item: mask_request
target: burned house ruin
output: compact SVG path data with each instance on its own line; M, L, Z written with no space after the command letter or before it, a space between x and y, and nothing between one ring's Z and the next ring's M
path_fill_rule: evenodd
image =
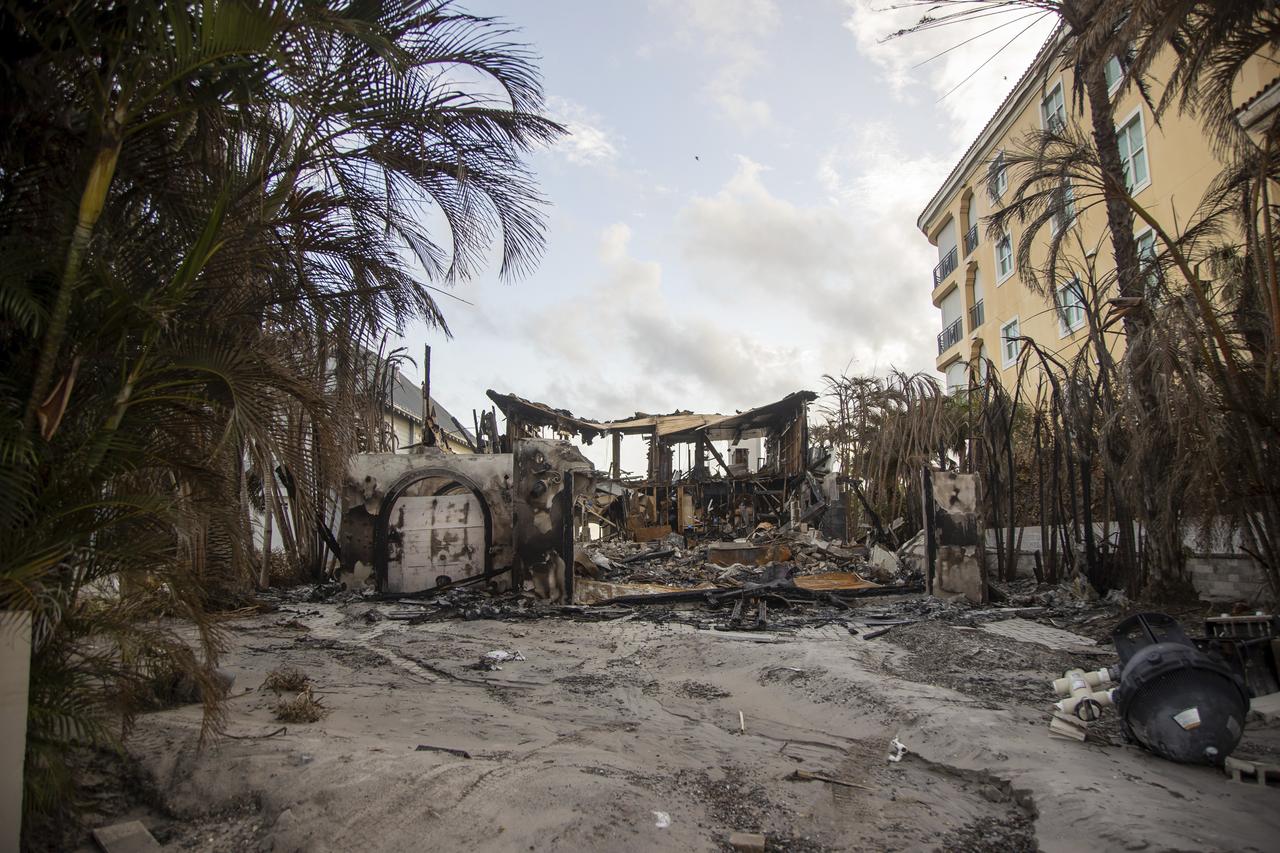
M773 403L731 415L678 412L662 415L637 414L629 419L591 422L567 411L490 390L488 395L507 418L507 433L501 440L509 443L548 429L558 436L578 438L587 444L606 437L611 443L609 478L626 500L609 502L607 511L588 510L605 531L641 541L660 539L672 532L705 536L749 530L762 520L777 525L815 521L828 505L820 482L829 471L829 452L811 445L807 407L818 395L808 391L797 391ZM625 478L620 463L622 436L642 436L648 446L644 475ZM758 438L766 452L762 466L756 468L743 457L726 460L713 443L727 440L731 445Z
M762 523L780 528L815 521L827 507L821 481L829 471L829 453L810 444L808 406L817 395L801 390L770 404L731 415L680 412L595 422L512 395L487 392L506 417L506 434L496 434L496 411L484 417L480 454L459 456L437 448L419 447L409 454L363 453L351 458L341 504L341 578L349 587L372 585L382 593L414 594L458 584L490 581L498 588L531 589L539 598L572 602L574 545L594 523L602 535L649 542L675 534L722 539L749 533ZM624 435L642 435L649 446L644 476L624 478L620 466L620 444ZM566 439L576 438L588 444L606 436L612 442L611 471L603 475ZM729 462L715 447L715 441L741 442L758 438L766 452L763 464L753 465L740 456Z

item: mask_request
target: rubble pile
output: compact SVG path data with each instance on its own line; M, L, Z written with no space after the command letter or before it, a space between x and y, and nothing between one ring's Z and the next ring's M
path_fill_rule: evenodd
M677 587L696 587L704 585L729 588L778 579L850 572L877 585L903 587L920 582L919 572L884 549L839 545L823 538L815 528L778 529L768 524L759 524L750 536L728 541L707 540L690 544L683 535L673 534L647 545L620 539L579 546L578 571L594 580L618 584L659 584ZM875 551L882 552L877 563L870 559Z

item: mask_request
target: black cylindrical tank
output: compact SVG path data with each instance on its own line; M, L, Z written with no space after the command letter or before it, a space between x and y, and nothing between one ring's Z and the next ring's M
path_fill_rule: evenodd
M1123 667L1115 702L1127 734L1145 748L1175 762L1221 765L1241 740L1249 700L1243 680L1226 662L1200 651L1170 616L1158 613L1141 613L1121 622L1112 634Z

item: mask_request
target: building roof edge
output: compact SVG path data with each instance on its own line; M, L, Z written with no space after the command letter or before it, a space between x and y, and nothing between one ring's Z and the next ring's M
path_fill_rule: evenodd
M977 136L969 146L917 218L917 228L928 237L926 226L938 214L942 201L950 196L960 176L969 170L980 152L986 149L988 143L994 138L1009 105L1021 99L1029 89L1039 70L1045 65L1059 41L1065 26L1060 22L1045 40L1032 61L993 113Z

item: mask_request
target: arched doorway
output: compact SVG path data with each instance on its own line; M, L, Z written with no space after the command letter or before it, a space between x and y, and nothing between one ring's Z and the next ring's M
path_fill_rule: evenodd
M491 572L492 519L490 509L479 487L467 477L455 471L430 468L410 471L393 483L387 491L374 525L373 562L379 591L395 593L417 592Z

